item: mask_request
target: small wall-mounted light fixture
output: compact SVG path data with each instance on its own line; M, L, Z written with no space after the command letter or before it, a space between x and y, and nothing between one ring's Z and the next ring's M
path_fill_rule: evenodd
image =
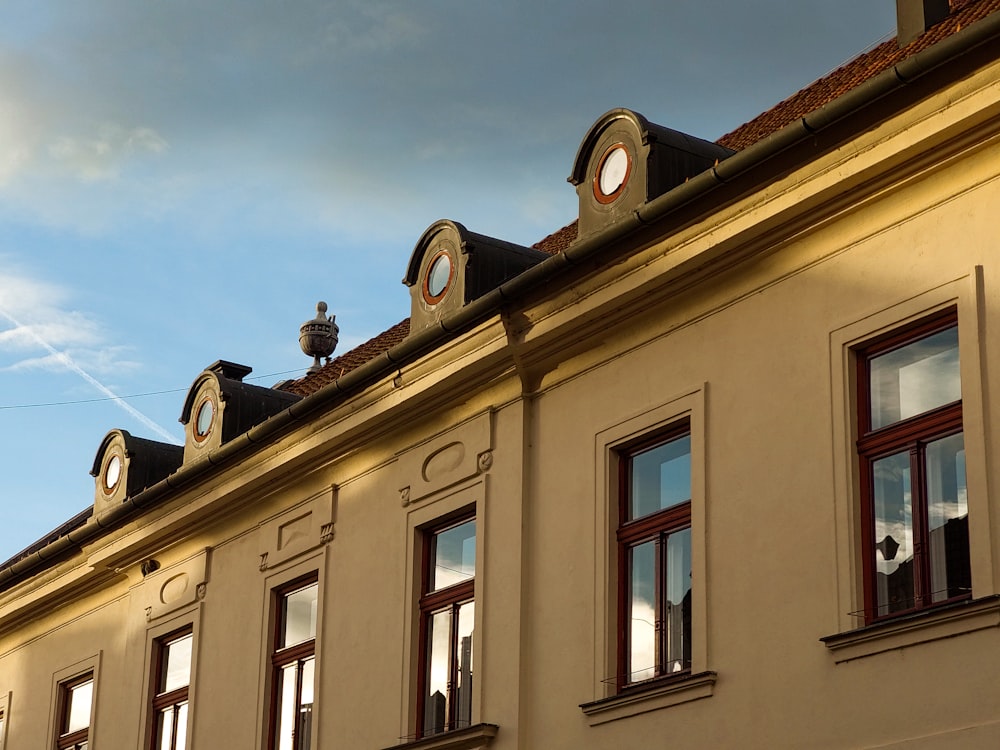
M144 561L140 564L140 570L144 578L145 577L156 571L160 568L160 563L156 560L151 558Z

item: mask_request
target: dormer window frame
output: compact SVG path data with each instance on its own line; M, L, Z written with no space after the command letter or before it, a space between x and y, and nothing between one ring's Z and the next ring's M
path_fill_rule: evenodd
M204 442L211 436L218 419L219 410L218 405L211 390L206 390L199 402L197 407L194 412L194 418L191 433L194 440L198 445ZM206 406L210 408L211 414L207 426L202 429L202 414Z
M629 183L633 170L633 153L623 141L618 140L606 148L599 161L595 170L593 180L593 191L595 199L602 204L610 204L617 200L625 190ZM626 160L626 166L625 173L612 191L606 192L602 184L604 175L605 167L609 165L609 160L618 152L624 153Z
M111 450L106 454L101 473L101 487L104 494L110 497L115 491L125 476L125 463L123 454L117 448ZM113 465L116 468L116 474L113 480L111 478Z
M431 306L438 304L449 293L455 279L458 265L457 260L449 249L442 244L427 264L422 284L422 292L424 301ZM431 286L437 264L442 257L447 258L448 264L448 276L440 291L436 295L432 290Z

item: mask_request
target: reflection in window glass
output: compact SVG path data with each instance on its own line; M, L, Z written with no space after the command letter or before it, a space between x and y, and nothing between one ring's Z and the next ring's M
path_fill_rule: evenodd
M475 574L475 521L471 520L436 534L434 538L433 561L431 591L435 591L472 578Z
M66 721L63 732L70 733L89 727L92 706L93 692L93 680L89 679L68 689L67 696L67 702Z
M307 750L311 742L311 732L314 704L315 678L315 657L318 601L318 583L313 581L279 594L279 616L277 626L277 648L272 656L273 674L272 704L274 720L271 744L272 750Z
M318 597L318 584L314 583L299 590L286 595L283 599L283 626L280 647L286 647L315 638Z
M952 309L935 315L872 345L870 351L859 350L858 387L867 385L869 393L858 394L862 404L868 401L868 424L862 410L858 448L862 478L863 561L865 589L864 614L866 622L971 597L967 491L956 313Z
M926 460L929 552L932 601L937 602L960 596L971 591L971 576L968 543L968 516L965 471L965 456L963 434L957 434L929 443L926 449Z
M873 462L877 590L879 615L908 609L914 606L913 545L913 526L909 452L906 451Z
M630 662L630 672L629 681L638 681L648 679L655 675L656 655L656 564L656 542L647 542L631 548L631 590L630 605L631 639L629 652Z
M426 535L426 543L430 546L425 575L425 587L420 600L423 657L419 686L422 708L418 706L418 735L422 736L472 725L472 711L474 622L475 618L474 585L476 547L475 542L475 520L471 519Z
M617 681L619 689L646 680L687 672L691 667L691 440L686 421L679 424L659 443L649 448L647 442L634 449L622 451L619 496L619 513L623 520L617 531L621 577L619 582L621 606Z
M690 436L686 435L634 455L631 461L631 518L635 519L689 501L691 481L690 470Z
M193 634L189 632L183 632L158 640L159 660L159 674L157 678L157 690L152 703L156 718L154 747L158 750L183 750L186 746L186 736L188 709L188 692L191 674Z
M961 399L958 352L958 328L951 327L900 348L872 358L869 364L871 416L871 428L876 429L923 413Z

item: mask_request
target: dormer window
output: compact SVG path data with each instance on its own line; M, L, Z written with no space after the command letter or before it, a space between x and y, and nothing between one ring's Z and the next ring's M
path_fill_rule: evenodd
M426 302L433 305L441 300L450 287L455 267L450 254L447 250L442 249L435 255L430 264L425 278L424 289L424 297Z
M670 191L731 155L732 151L716 144L649 122L642 115L626 109L616 109L605 114L592 126L580 145L569 180L577 189L579 204L579 237L599 231L631 215L644 204Z
M111 455L106 464L103 473L103 486L105 494L111 494L117 486L121 478L122 472L122 461L121 457L117 452Z
M631 174L632 168L632 161L628 150L623 143L618 142L607 149L601 158L594 181L594 195L598 201L605 204L614 201L622 192Z
M197 412L194 433L195 440L199 442L203 441L209 434L212 428L215 414L215 409L213 400L207 395L201 403Z
M531 267L549 257L543 252L471 232L457 222L442 219L427 229L414 248L403 282L410 288L411 300L410 336L441 321L443 316L453 313Z

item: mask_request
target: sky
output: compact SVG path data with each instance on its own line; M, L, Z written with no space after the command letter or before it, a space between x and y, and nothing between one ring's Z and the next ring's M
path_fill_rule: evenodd
M408 316L409 294L400 281L416 240L438 218L457 220L473 231L524 245L536 242L576 218L576 194L567 180L578 147L591 124L609 109L628 106L657 124L715 140L894 32L893 0L757 0L505 0L46 0L5 0L0 10L0 562L7 559L94 502L92 464L103 437L116 427L149 439L180 443L184 432L178 420L187 390L204 367L221 358L254 367L247 381L268 386L303 374L311 362L298 348L298 328L325 299L340 328L339 355Z

